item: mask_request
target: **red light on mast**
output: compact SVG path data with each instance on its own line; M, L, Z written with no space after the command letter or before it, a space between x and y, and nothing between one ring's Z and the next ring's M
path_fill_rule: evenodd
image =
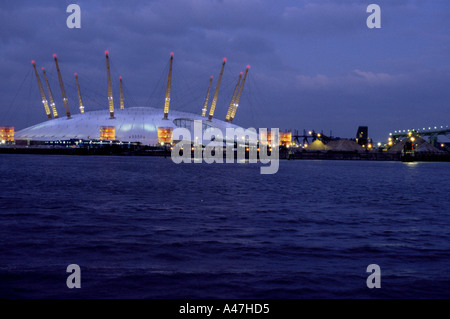
M57 55L55 54L53 54L53 58L57 59L55 58L57 58Z

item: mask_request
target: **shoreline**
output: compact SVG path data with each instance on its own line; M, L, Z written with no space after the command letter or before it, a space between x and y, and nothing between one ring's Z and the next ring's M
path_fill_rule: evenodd
M27 146L13 145L0 147L0 154L25 154L48 155L79 155L84 156L95 155L118 156L144 156L171 157L171 150L164 147L137 146L135 145L129 146L125 144L123 145L105 145L101 147L55 147ZM352 160L359 161L363 160L370 161L411 161L415 162L422 161L429 161L450 162L450 153L435 153L419 152L414 154L414 156L406 158L402 153L375 151L360 152L356 151L338 151L326 150L328 151L296 150L280 149L279 155L279 159L286 160ZM235 153L235 159L238 154Z

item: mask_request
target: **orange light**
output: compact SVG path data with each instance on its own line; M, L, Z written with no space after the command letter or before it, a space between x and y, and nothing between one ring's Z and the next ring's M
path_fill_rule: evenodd
M105 140L112 141L116 139L115 126L101 126L100 129L100 140Z
M282 145L287 146L291 145L292 141L292 133L290 132L280 132L279 135L279 145Z
M161 143L172 143L173 140L172 139L173 128L171 127L158 127L158 142Z
M0 127L0 140L5 142L7 141L11 142L14 141L14 136L15 132L14 127Z

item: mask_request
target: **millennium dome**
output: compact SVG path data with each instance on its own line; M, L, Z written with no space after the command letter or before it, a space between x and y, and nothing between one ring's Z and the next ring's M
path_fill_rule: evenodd
M122 80L120 76L120 108L114 108L109 61L109 52L105 51L107 71L108 99L108 109L85 112L77 76L75 72L79 103L80 114L71 114L56 54L53 55L55 62L65 110L66 116L59 116L46 75L45 69L42 67L44 82L48 92L46 96L34 59L32 62L43 106L49 120L15 132L14 140L37 141L42 142L76 140L91 140L129 142L136 142L146 145L158 145L171 144L179 138L173 135L175 128L186 128L191 135L191 141L195 143L199 132L195 131L195 121L202 121L202 135L205 131L217 129L225 136L227 128L237 129L241 127L232 124L240 99L249 67L248 65L242 79L243 72L240 73L227 114L225 121L213 118L226 59L224 58L214 94L207 115L212 80L211 76L207 93L201 114L196 114L171 110L169 115L173 53L171 53L165 100L164 101L164 110L150 107L124 107L122 85ZM212 135L216 142L224 142L227 138L221 140ZM247 130L245 134L258 136ZM235 141L235 136L229 138L230 142Z

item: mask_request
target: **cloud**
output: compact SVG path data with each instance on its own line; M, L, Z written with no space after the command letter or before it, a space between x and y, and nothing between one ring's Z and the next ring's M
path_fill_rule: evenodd
M365 92L365 88L391 88L394 86L400 86L408 84L410 81L410 75L406 74L398 74L378 73L367 71L363 71L356 69L346 75L342 76L328 76L320 74L314 76L298 75L295 76L295 82L298 89L303 90L327 90L338 89L353 92L360 90Z
M421 69L403 73L390 73L363 71L356 69L345 75L341 76L328 76L320 74L312 76L302 75L295 75L295 82L297 89L304 91L331 90L342 90L347 92L356 94L360 91L365 94L367 90L375 90L375 89L396 91L400 94L406 92L412 96L421 92L425 92L430 90L437 91L444 89L447 83L450 79L450 67L445 67L441 69Z
M364 5L360 3L346 2L342 3L330 2L309 2L300 7L296 6L294 7L290 6L285 8L282 15L284 29L300 35L320 35L326 37L334 35L338 33L359 32L361 23L364 19L364 15L360 14L365 11Z

